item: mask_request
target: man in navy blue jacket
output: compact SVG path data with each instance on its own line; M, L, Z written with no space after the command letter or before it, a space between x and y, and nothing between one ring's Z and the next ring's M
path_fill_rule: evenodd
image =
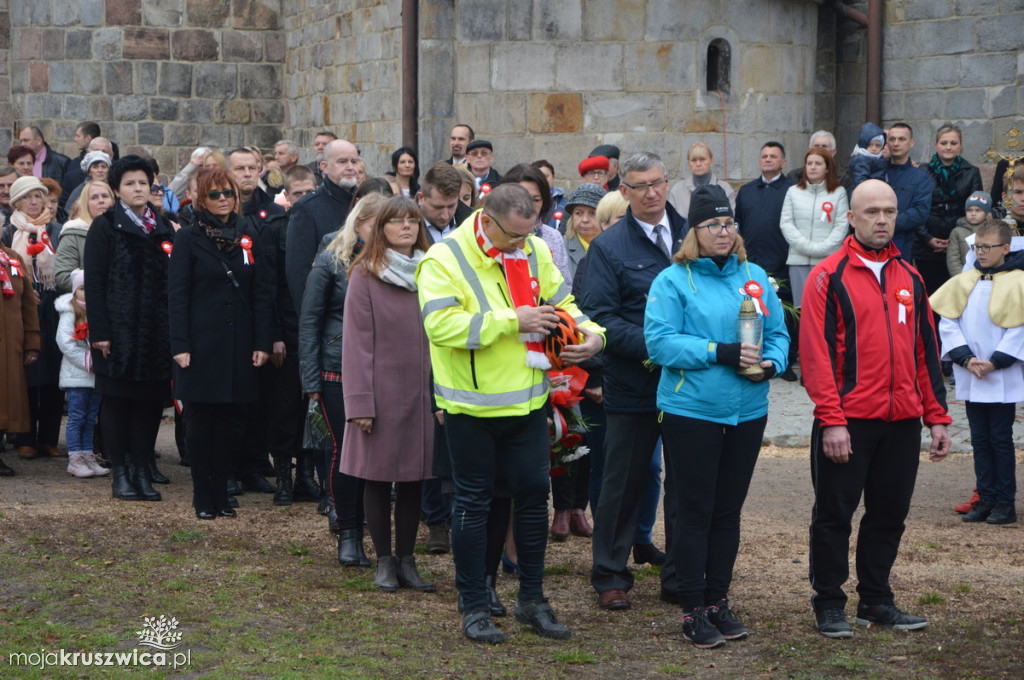
M910 153L914 146L913 129L906 123L900 122L892 125L888 131L887 147L889 154L885 180L896 193L898 205L898 213L892 242L898 247L903 258L909 261L912 257L911 253L919 227L927 233L924 227L931 210L933 183L928 173L914 166L910 159Z
M648 357L643 332L647 293L656 275L670 265L670 256L678 249L688 228L686 220L667 204L668 178L663 161L654 153L636 153L622 162L620 191L630 204L625 218L594 239L589 248L579 296L579 307L606 329L604 405L607 416L603 481L595 518L591 580L603 609L618 610L630 608L628 593L634 580L627 566L639 511L639 503L652 456L660 435L656 394L660 370L643 364ZM665 486L665 536L671 536L674 523L674 502L671 487ZM662 589L675 593L675 570L670 561L661 569Z

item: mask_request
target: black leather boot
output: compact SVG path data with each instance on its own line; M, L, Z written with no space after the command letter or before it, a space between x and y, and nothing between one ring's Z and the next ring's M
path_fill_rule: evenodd
M246 491L262 493L276 493L275 487L268 482L262 475L256 472L244 472L239 475L238 480L242 488Z
M297 463L295 480L294 485L294 500L297 502L319 502L322 494L321 490L316 483L314 476L314 466L312 454L308 452L303 452L297 456Z
M362 542L356 530L345 530L339 532L338 539L338 562L344 566L369 566L369 561L364 565L360 557L362 550ZM365 559L365 554L362 555L363 559Z
M274 463L277 482L276 490L273 499L274 505L281 506L289 506L293 504L294 500L293 495L292 468L291 457L286 455L274 454Z
M149 477L153 483L160 484L169 484L171 480L158 470L154 457L148 461Z
M141 500L150 501L158 501L162 500L160 493L153 488L150 478L148 465L142 464L136 464L133 468L133 472L131 478L133 484Z
M111 466L112 497L123 500L140 500L139 494L129 479L128 471L125 465L115 465Z
M333 501L333 497L329 494L326 494L329 499L329 505L327 517L328 521L328 528L331 533L338 534L340 529L337 519L337 512Z
M379 557L375 577L375 583L379 589L387 591L396 591L399 587L399 582L397 572L397 560L393 555Z
M357 530L358 541L356 547L356 551L359 559L358 566L365 567L370 567L371 563L368 558L365 552L363 543L364 539L364 535L362 529Z
M401 587L408 588L423 592L434 592L436 588L435 584L426 581L420 576L416 567L415 558L414 554L398 558L398 565L397 574L398 582Z

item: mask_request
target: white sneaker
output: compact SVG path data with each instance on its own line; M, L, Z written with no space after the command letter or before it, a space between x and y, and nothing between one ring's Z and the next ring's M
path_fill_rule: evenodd
M96 473L90 468L85 459L84 454L78 453L69 453L69 462L67 472L72 475L80 478L93 477Z
M104 476L110 474L110 470L99 464L94 453L89 452L82 454L82 456L86 464L92 471L95 476Z

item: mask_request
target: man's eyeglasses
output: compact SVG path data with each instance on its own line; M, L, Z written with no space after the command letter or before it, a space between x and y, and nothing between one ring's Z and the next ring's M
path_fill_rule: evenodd
M986 254L994 248L1000 248L1008 244L996 244L992 245L984 244L981 245L975 244L970 245L972 251L981 254Z
M525 242L529 235L520 235L511 233L504 229L498 220L492 215L485 213L486 216L496 225L506 238L510 244Z
M234 198L236 194L233 189L226 189L224 190L216 190L207 192L206 197L211 200L217 200L222 197L227 198Z
M723 224L715 223L704 225L697 225L694 229L707 229L710 234L716 236L724 233L735 234L739 228L739 223L734 221Z
M655 192L670 181L666 178L654 182L643 184L637 184L635 185L624 182L620 183L632 190L645 194L649 190L655 190Z

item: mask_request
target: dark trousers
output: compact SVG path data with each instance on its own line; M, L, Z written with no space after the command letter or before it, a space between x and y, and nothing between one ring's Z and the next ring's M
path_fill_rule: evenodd
M364 480L340 472L340 459L343 441L343 436L346 420L345 413L343 383L326 382L322 384L322 395L321 406L334 442L329 477L329 487L335 507L340 530L356 530L362 532L365 518L364 503Z
M627 566L639 515L640 503L656 444L661 435L657 412L645 413L608 413L605 440L605 455L602 486L599 503L595 511L591 581L596 591L600 593L611 589L628 590L632 587L634 579ZM675 510L672 489L669 476L665 490L666 551L670 550ZM661 572L662 586L670 590L676 590L675 568L670 556Z
M811 469L815 498L810 529L810 581L816 594L811 598L815 611L844 607L847 599L842 587L849 575L849 543L852 517L863 493L864 514L860 522L856 550L857 590L861 603L868 605L893 604L894 596L889 583L889 575L896 558L916 480L921 442L921 423L917 418L891 422L852 419L847 423L853 451L847 463L834 463L825 457L822 445L822 426L816 419L812 428Z
M185 409L188 414L186 429L186 439L190 460L190 469L193 482L193 508L210 512L230 509L226 487L231 464L232 441L245 418L246 404L187 402Z
M446 427L452 463L455 492L452 532L452 544L456 573L456 585L464 601L465 611L487 608L487 594L485 589L487 528L496 477L508 481L514 504L513 524L518 560L520 585L518 599L525 603L543 598L543 570L547 538L548 496L550 469L548 431L544 409L539 409L525 416L511 417L479 418L463 414L446 414Z
M452 504L451 497L442 492L442 484L440 478L433 477L422 482L422 488L421 511L426 525L431 526L445 524L450 524Z
M269 367L265 372L267 380L266 389L269 393L267 397L267 445L272 454L293 456L300 452L307 405L302 390L299 375L297 351L289 349L281 368ZM261 390L265 386L261 382Z
M551 478L552 503L555 511L585 510L589 501L589 491L591 460L590 453L568 464L566 474Z
M122 466L129 462L135 465L146 465L153 453L163 411L163 399L138 399L112 396L108 394L103 397L100 413L100 426L102 433L105 452L114 466Z
M762 442L767 416L732 426L664 413L662 423L665 457L675 485L677 504L677 517L672 543L672 557L678 573L679 591L686 609L712 604L728 595L739 545L741 513Z
M64 394L57 383L28 387L28 395L31 425L29 432L13 434L13 442L15 446L29 446L34 447L41 443L56 447L59 440L60 427L64 408Z
M967 401L966 411L971 431L971 439L978 494L983 502L995 504L1014 504L1016 491L1015 464L1015 448L1012 429L1015 418L1016 403L982 403Z

